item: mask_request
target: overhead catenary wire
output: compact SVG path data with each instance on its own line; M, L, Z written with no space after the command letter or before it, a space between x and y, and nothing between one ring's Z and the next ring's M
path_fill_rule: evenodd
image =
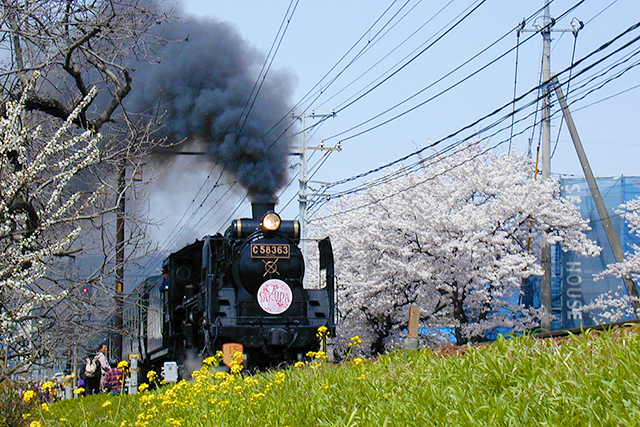
M385 79L381 82L377 84L374 88L373 88L366 92L369 93L373 90L378 87L387 80L394 75L403 68L405 67L423 53L439 41L443 39L444 35L445 35L467 18L484 3L485 0L474 3L475 7L466 13L453 25L449 28L435 41L431 43L425 48L423 49L416 55L404 64L390 76ZM308 128L309 129L314 127L319 126L324 122L324 120L320 120ZM339 62L343 60L349 52L351 52L356 44L341 58ZM353 59L339 74L343 72L347 67L354 63ZM348 104L348 106L352 105L358 100L354 100ZM379 31L373 39L377 40L377 38L380 33ZM379 22L384 14L375 22ZM362 54L360 53L355 57L357 58ZM336 80L332 78L331 83L332 83ZM537 13L542 9L539 9L535 12ZM336 68L337 64L330 71ZM363 35L358 41L362 40ZM385 13L389 10L390 9L386 9ZM325 78L326 77L329 73L325 74ZM388 25L389 20L385 25ZM369 27L373 29L373 26ZM362 99L362 96L358 98ZM581 2L577 4L579 5L581 3ZM394 16L398 15L396 13ZM306 131L305 129L301 131ZM342 107L345 108L347 107Z
M453 89L498 61L513 51L515 47L508 49L508 50L480 68L451 85L437 94L422 102L382 122L356 133L340 139L343 142L360 136L380 127L388 124L409 113L414 111ZM354 130L391 111L409 100L414 98L417 95L415 94L410 97L377 115L345 130L324 139L324 141L328 141L348 132ZM586 0L581 0L562 14L561 13L560 18L570 13ZM513 28L488 47L490 47L509 35L516 28ZM351 105L350 103L336 112L338 113ZM551 25L550 23L536 32L539 32ZM533 34L524 41L526 42L534 37ZM421 93L425 90L434 85L432 84L426 88L417 93ZM479 54L489 48L485 48ZM465 19L468 15L460 19ZM470 13L477 9L473 9Z
M460 132L458 131L453 134L446 137L441 140L422 149L412 153L402 158L360 175L333 183L333 185L338 185L356 179L360 178L376 171L382 170L407 159L422 152L426 149L432 147L436 144L450 138ZM596 53L601 51L612 44L613 41L617 40L624 35L636 29L640 23L633 25L614 38L593 51L578 61L556 75L558 76L572 70L576 65L581 63ZM593 68L598 64L636 43L640 38L636 37L613 52L597 60L593 63L586 66L575 75L571 80L580 76ZM474 125L478 123L494 113L494 112L475 122ZM608 68L609 71L618 66L618 64L614 64ZM527 92L528 94L538 89L539 86ZM499 111L507 107L510 104L507 104L495 112ZM606 82L598 86L601 88ZM610 77L607 82L613 80ZM631 69L629 66L626 70ZM501 122L500 118L497 122ZM563 84L568 84L569 81ZM546 85L546 82L541 83ZM468 126L464 128L470 128Z

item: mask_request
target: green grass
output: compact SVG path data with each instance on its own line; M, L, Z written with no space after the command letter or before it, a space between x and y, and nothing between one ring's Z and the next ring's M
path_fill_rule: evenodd
M623 330L572 336L559 343L552 340L536 340L530 337L500 339L492 345L469 349L461 356L444 357L429 350L398 351L361 364L351 362L339 365L312 363L301 367L244 377L227 375L225 379L215 379L212 373L203 374L199 379L129 396L114 397L102 395L51 404L49 411L35 410L27 421L37 420L44 426L269 426L440 426L640 426L640 336L636 327Z

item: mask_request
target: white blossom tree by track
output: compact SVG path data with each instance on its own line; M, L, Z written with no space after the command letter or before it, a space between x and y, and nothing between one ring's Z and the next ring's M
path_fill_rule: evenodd
M637 317L640 313L635 310L632 303L633 297L629 296L620 286L618 291L610 291L600 295L593 302L582 307L581 311L589 312L596 317L602 322L616 322L628 317ZM619 278L627 277L631 277L637 285L640 278L640 247L636 244L631 244L632 252L626 253L624 261L617 263L609 264L603 272L595 276L596 279L600 279L607 275L612 275ZM615 212L623 218L629 228L630 232L640 237L640 197L639 197L621 205Z
M89 349L110 335L120 337L124 330L119 321L121 293L139 280L129 273L156 247L147 234L149 222L142 183L134 184L134 177L141 175L143 164L150 165L150 153L164 141L156 135L163 113L145 117L133 114L126 102L145 79L134 72L144 63L158 61L156 49L167 42L158 33L158 27L174 21L175 3L146 0L64 0L3 0L0 10L0 46L6 54L0 62L0 117L7 118L6 102L23 99L21 121L22 131L40 126L40 140L26 141L20 158L12 150L6 153L10 167L27 169L21 162L34 160L41 141L54 140L59 128L73 115L73 126L63 125L75 137L88 130L101 133L99 162L86 168L70 180L62 197L68 201L71 194L83 194L85 198L99 187L104 189L95 200L93 208L102 214L87 219L73 247L49 262L46 277L48 285L67 292L54 309L38 311L39 320L51 325L46 346L38 350L46 356L36 361L36 367L75 367ZM39 198L48 194L33 191L40 183L35 182L21 193L21 200L12 202L15 210L32 222L37 219L36 210L47 201ZM97 94L88 98L89 89L97 87ZM32 78L37 71L41 77L34 82ZM114 344L111 348L115 355L117 348ZM152 179L147 172L145 181Z
M599 253L600 248L583 233L589 229L573 204L559 197L559 185L552 181L543 182L532 179L531 164L525 157L514 154L499 156L477 141L462 144L454 153L437 153L421 161L419 171L393 171L365 191L332 200L327 207L327 214L314 222L321 232L331 236L336 256L336 269L339 281L340 327L343 338L357 333L372 352L381 352L393 345L407 327L408 307L414 305L421 307L421 320L425 326L454 326L457 344L479 339L489 331L502 326L520 330L536 325L542 315L541 311L524 307L517 302L522 280L529 276L543 274L538 257L540 231L546 229L550 243L562 242L564 248L588 256Z
M24 125L23 116L25 108L26 95L17 102L8 102L6 116L0 119L0 244L2 248L0 261L0 383L29 366L40 357L47 356L51 346L46 343L53 336L47 332L53 319L50 314L67 294L67 290L55 286L47 276L50 263L57 257L66 254L79 234L81 222L96 217L95 201L101 192L100 188L90 194L67 191L71 183L82 171L98 163L100 159L98 147L99 136L92 131L78 132L73 122L96 94L96 89L90 91L53 136L44 136L39 127L31 129ZM26 196L41 203L30 203L26 209L24 200Z

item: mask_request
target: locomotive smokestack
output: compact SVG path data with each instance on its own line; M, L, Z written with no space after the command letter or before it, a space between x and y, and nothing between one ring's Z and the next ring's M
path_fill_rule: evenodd
M275 211L275 202L252 202L252 218L259 220L263 218L266 213L271 211Z

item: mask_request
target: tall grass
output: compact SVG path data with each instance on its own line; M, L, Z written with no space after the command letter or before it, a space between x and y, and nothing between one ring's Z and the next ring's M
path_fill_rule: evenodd
M562 342L534 339L530 337L501 338L491 345L467 348L463 355L445 357L429 349L397 351L372 360L355 359L343 364L335 365L313 361L298 367L248 376L210 372L205 366L196 379L131 396L95 396L52 404L48 411L35 410L27 420L41 426L125 426L140 427L163 426L406 426L640 426L640 338L638 327L619 330L568 337Z

